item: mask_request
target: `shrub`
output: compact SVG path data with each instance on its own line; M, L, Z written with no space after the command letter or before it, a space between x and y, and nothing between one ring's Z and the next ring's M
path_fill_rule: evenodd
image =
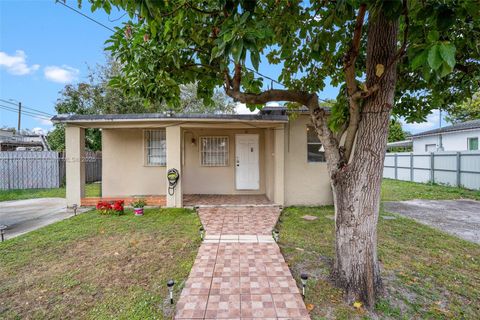
M134 208L141 208L145 207L147 203L146 202L143 198L139 198L141 199L136 199L135 201L131 202L131 206Z
M96 208L100 213L105 215L109 214L122 215L124 212L124 201L122 200L116 200L112 202L103 201L99 201L96 206Z

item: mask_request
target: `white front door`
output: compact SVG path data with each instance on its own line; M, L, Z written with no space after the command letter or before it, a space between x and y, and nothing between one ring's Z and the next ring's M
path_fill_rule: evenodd
M256 134L238 134L235 139L236 147L236 157L235 161L236 171L236 190L259 190L259 136Z

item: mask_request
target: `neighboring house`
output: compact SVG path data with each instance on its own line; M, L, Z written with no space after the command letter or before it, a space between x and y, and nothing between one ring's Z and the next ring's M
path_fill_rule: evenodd
M85 139L84 128L100 128L102 132L102 194L104 198L139 196L165 196L167 207L182 207L184 195L199 194L228 195L264 195L272 202L279 205L323 205L332 203L332 194L323 149L310 123L310 116L303 109L290 119L284 107L266 107L256 115L227 115L223 114L195 115L138 114L120 115L59 115L52 118L53 122L66 124L67 192L67 201L69 205L84 203L84 186L85 176L83 160ZM168 191L167 171L173 168L179 170L180 178L172 196Z
M48 151L49 147L46 139L44 135L34 134L16 134L10 130L0 129L0 151L41 151L43 150Z
M443 151L474 151L479 150L480 128L480 119L455 124L441 128L427 131L413 135L412 134L413 146L413 152L415 153Z

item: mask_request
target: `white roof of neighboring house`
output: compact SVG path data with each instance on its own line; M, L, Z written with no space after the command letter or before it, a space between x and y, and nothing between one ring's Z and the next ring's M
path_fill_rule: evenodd
M449 133L463 131L471 130L480 129L480 119L476 119L478 120L473 120L460 123L458 123L448 126L423 132L416 134L412 135L412 138L416 138L426 136L436 135L442 133Z

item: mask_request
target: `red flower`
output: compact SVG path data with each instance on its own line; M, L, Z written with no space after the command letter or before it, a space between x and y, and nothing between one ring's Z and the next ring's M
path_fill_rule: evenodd
M118 212L123 212L124 210L124 201L122 200L118 200L114 202L113 206L113 210L117 211Z

